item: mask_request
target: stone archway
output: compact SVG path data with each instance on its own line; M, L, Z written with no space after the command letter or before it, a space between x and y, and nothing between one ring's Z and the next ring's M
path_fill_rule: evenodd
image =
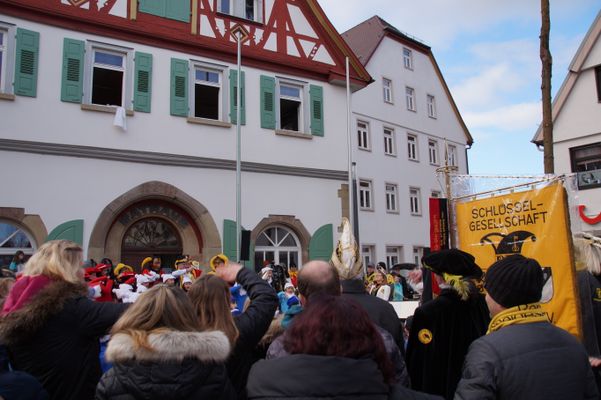
M121 241L128 225L117 220L122 213L135 204L152 201L158 201L171 204L180 209L191 219L191 225L188 230L182 228L183 252L198 260L202 263L206 263L214 255L221 251L221 239L216 225L208 210L198 201L176 187L166 183L157 181L150 181L142 184L121 195L104 208L95 224L89 241L88 258L100 259L105 256L115 260L120 260ZM202 240L196 240L195 233L200 235Z
M5 207L0 207L0 219L4 219L15 222L26 229L33 237L36 242L37 246L43 245L48 235L48 233L44 223L39 215L25 214L25 210L23 208Z
M251 232L251 243L255 243L259 234L260 234L266 229L272 226L282 225L293 231L299 239L302 252L302 259L303 264L309 260L309 246L311 235L301 221L293 216L283 215L269 215L269 217L262 219Z

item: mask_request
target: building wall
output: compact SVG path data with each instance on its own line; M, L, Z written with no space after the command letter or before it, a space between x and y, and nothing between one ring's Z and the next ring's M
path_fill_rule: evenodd
M385 37L366 66L375 82L353 95L353 146L358 178L372 180L373 211L360 211L360 240L363 245L375 245L375 261L384 261L386 256L386 246L403 246L400 262L414 262L413 247L430 247L428 199L434 190L444 195L443 178L438 179L436 169L444 164L444 139L457 149L459 173L466 173L466 136L454 113L429 57L413 48L413 71L403 67L403 45L392 39ZM367 151L357 148L356 121L369 122L371 149ZM398 184L398 213L386 212L385 183ZM385 155L383 127L394 129L396 156ZM421 213L413 216L410 211L409 194L410 187L419 188L421 196ZM417 136L418 161L408 159L407 133ZM436 166L429 163L428 139L437 140L439 161ZM393 86L393 104L384 102L382 78L391 79ZM405 86L415 89L416 112L407 110L405 95ZM436 118L430 118L427 111L426 94L434 95L436 104Z
M186 118L170 116L170 58L189 59L211 62L231 68L235 66L205 58L98 36L56 28L9 17L1 17L0 20L13 23L20 27L40 32L40 55L37 98L18 97L14 102L0 101L0 111L3 115L2 137L6 138L159 152L224 159L235 159L236 130L235 125L227 128L187 123ZM303 166L312 168L345 170L347 163L346 153L330 151L346 138L345 128L335 116L345 113L345 89L323 82L244 67L246 78L246 125L242 127L242 159L246 161L261 162L279 165ZM113 126L113 114L97 112L82 111L79 104L60 102L63 43L64 38L98 42L130 48L153 55L152 90L152 113L135 112L134 116L127 118L127 133ZM303 82L322 86L324 91L324 136L306 140L284 136L276 136L273 130L265 130L260 127L260 95L259 84L261 75L292 78ZM224 90L229 93L226 73Z
M3 195L0 207L23 208L26 213L40 216L48 232L65 221L79 219L84 220L83 245L87 250L94 227L107 205L133 188L150 181L164 182L181 190L206 207L218 230L219 236L223 237L223 220L235 220L236 200L235 172L231 170L160 165L162 153L185 157L189 156L233 161L236 156L236 126L221 127L187 122L186 118L170 116L170 58L189 59L235 68L234 65L204 57L56 27L0 14L0 21L40 33L39 66L36 97L15 96L13 100L0 99L0 139L93 147L107 150L157 153L156 160L150 163L138 163L0 150L4 165L15 167L3 169L0 179L4 187L17 188ZM346 141L346 131L338 116L346 113L345 89L320 80L244 67L246 86L246 124L242 126L242 161L269 164L271 173L242 172L242 227L252 229L269 216L295 216L311 235L324 224L338 225L341 219L341 202L338 191L345 179L286 175L280 167L299 167L313 171L327 170L339 173L347 168L347 153L339 150ZM61 81L64 38L121 46L153 55L152 78L152 109L150 113L136 112L126 118L127 131L113 125L114 113L82 110L81 104L61 102ZM309 109L308 86L317 85L323 88L324 136L320 137L307 134L303 138L277 134L274 130L262 129L260 119L260 75L293 79L307 86L304 108ZM229 97L228 74L224 73L224 91Z
M596 143L601 143L601 105L598 101L594 68L601 65L601 40L597 40L587 57L573 87L554 122L554 144L555 172L559 174L572 172L570 149ZM580 189L577 194L577 204L586 206L585 215L589 217L595 217L601 213L601 188ZM601 235L601 225L588 225L580 219L581 229L587 231L594 231Z

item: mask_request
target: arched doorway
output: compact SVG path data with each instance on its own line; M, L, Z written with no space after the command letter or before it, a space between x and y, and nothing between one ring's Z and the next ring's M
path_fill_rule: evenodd
M255 266L260 266L264 264L264 261L274 261L274 263L287 267L292 264L298 266L302 265L302 250L299 239L293 231L286 227L282 226L272 226L262 231L258 236L255 242Z
M211 214L200 202L176 187L166 183L157 181L150 181L135 187L119 196L104 208L95 224L89 241L88 258L100 259L104 257L110 258L115 262L120 262L122 258L121 251L126 230L134 223L143 218L157 217L168 220L176 229L181 240L183 254L188 254L195 260L205 263L213 256L221 252L221 237Z
M157 256L161 258L163 267L171 268L174 264L176 260L183 252L182 241L178 230L172 223L165 219L154 217L150 217L140 219L129 226L124 234L121 247L121 261L125 264L138 267L144 258L150 256Z

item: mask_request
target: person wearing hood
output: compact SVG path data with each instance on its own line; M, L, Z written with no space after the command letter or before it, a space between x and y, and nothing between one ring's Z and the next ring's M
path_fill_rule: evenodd
M14 369L27 372L39 381L52 399L61 400L93 400L96 385L101 375L99 357L99 338L106 334L127 306L122 304L94 302L87 297L87 287L83 281L82 250L78 244L65 240L55 240L44 243L29 260L24 269L22 278L16 282L4 304L0 318L0 342L7 346L11 364Z
M441 291L438 297L416 309L408 342L406 359L413 389L452 399L461 376L461 369L470 344L475 340L486 333L486 328L490 320L484 297L475 285L482 276L482 271L476 263L473 256L458 249L450 249L431 254L423 258L422 262L425 268L433 272Z
M176 287L157 285L146 292L126 311L113 327L106 352L106 359L114 366L100 378L96 392L96 400L114 400L128 398L155 400L173 400L204 399L227 400L236 398L235 393L227 376L225 364L230 352L230 344L226 334L219 330L203 331L195 314L193 306L186 293Z

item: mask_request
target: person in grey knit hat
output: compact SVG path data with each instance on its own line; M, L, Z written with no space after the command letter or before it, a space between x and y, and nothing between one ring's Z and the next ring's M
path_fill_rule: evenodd
M598 399L597 388L585 349L576 338L566 331L553 325L540 303L543 285L543 272L537 260L517 254L500 260L490 266L484 278L484 286L487 291L486 300L492 318L487 334L471 343L454 399L458 400L469 399Z

